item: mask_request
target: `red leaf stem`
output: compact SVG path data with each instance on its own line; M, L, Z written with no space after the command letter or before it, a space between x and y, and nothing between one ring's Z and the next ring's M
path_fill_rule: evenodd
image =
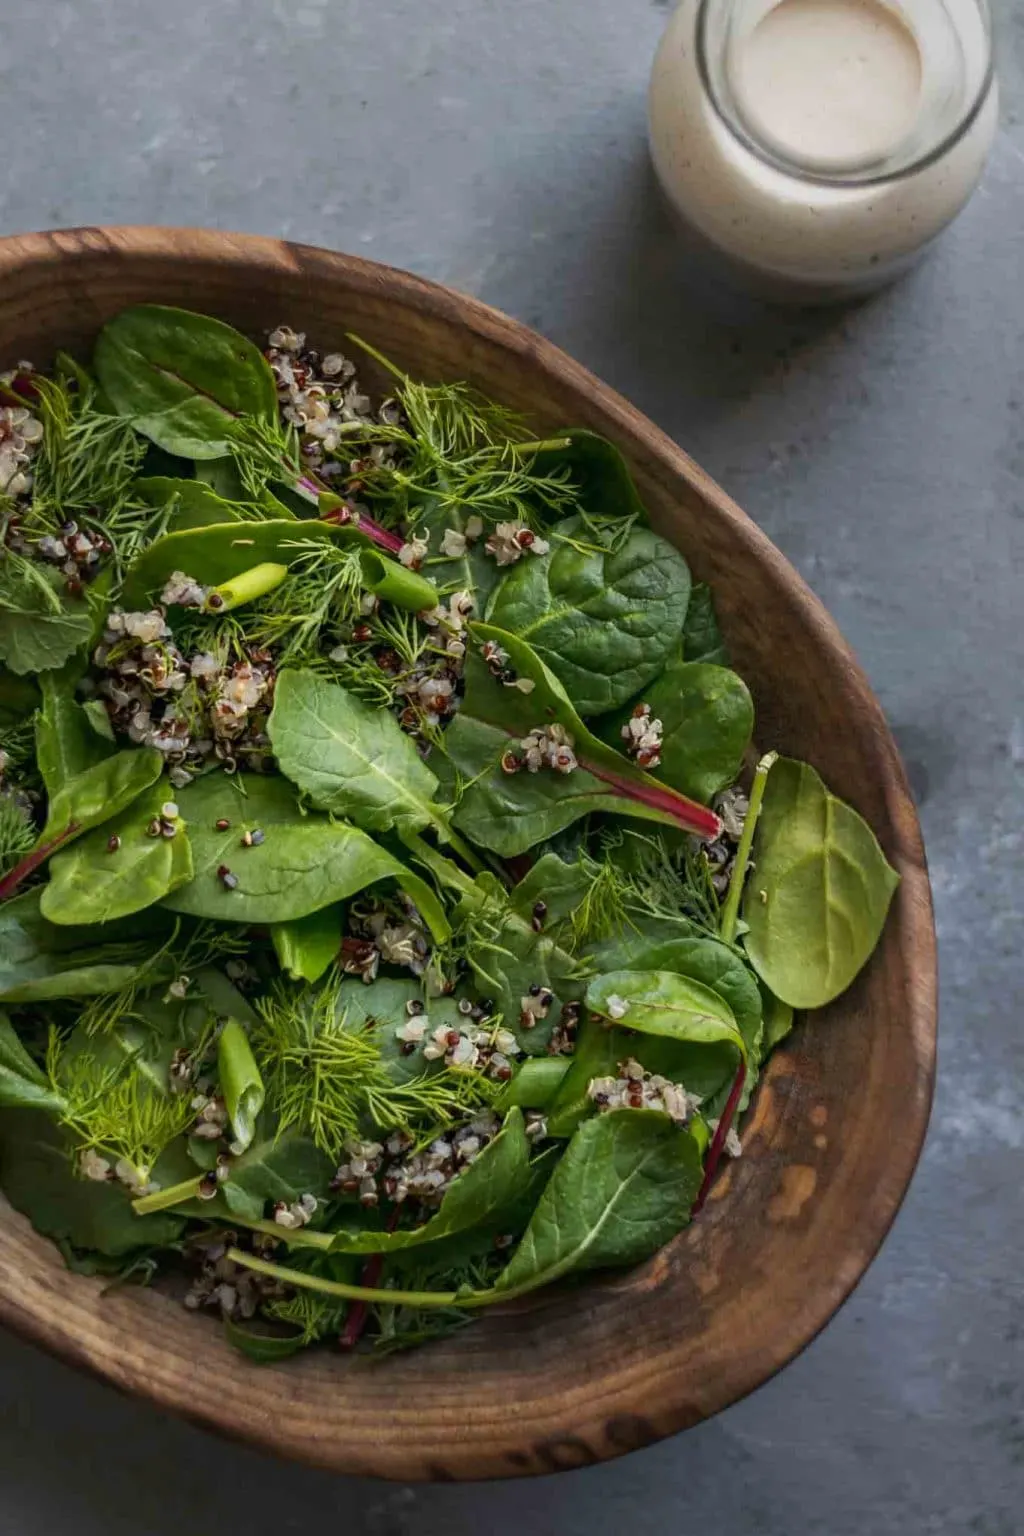
M709 1147L703 1180L690 1216L694 1217L702 1210L728 1135L745 1082L747 1066L745 1059L741 1061L726 1103Z
M37 847L16 865L0 882L0 903L4 902L14 894L20 884L45 862L48 857L79 829L77 823L70 823L64 831L47 843Z
M713 841L722 834L722 822L715 812L665 786L641 784L619 776L613 772L580 758L580 766L615 789L621 795L668 814L684 828L704 840Z

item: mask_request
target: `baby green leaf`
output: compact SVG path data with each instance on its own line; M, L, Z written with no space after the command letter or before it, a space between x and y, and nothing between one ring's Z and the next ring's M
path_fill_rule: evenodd
M0 1010L0 1108L38 1108L54 1113L59 1112L62 1102L46 1075L33 1060L23 1046L6 1014Z
M662 721L663 733L659 767L651 773L684 794L707 805L718 792L735 782L751 739L754 717L752 699L744 681L731 669L703 663L674 662L642 692L642 702L650 706L651 716ZM621 745L621 731L631 712L625 711L602 733L612 744Z
M181 814L189 819L195 878L171 894L166 904L174 911L231 922L268 923L290 921L336 903L381 880L394 879L416 904L436 939L442 942L450 933L443 909L430 887L356 827L301 810L292 787L282 779L252 774L231 776L215 772L198 779L177 794ZM262 831L262 844L242 846L243 833ZM226 883L221 870L237 877L237 886ZM230 822L228 829L217 829L219 819Z
M682 635L682 659L687 662L712 664L729 667L729 656L717 620L711 588L707 584L699 583L692 588Z
M622 453L611 442L583 428L565 428L554 433L552 444L542 446L536 457L536 467L548 473L564 467L568 468L571 482L578 490L585 523L600 532L610 548L616 545L615 533L616 525L628 531L636 523L646 524L647 516Z
M279 767L317 808L348 817L367 830L417 830L429 823L443 821L442 813L434 801L438 780L424 762L410 736L403 732L391 712L367 705L340 686L311 671L285 669L278 677L268 730Z
M436 1213L422 1227L394 1232L338 1232L331 1243L332 1251L348 1253L391 1253L428 1244L485 1225L500 1230L504 1213L517 1203L520 1190L528 1175L531 1151L520 1108L511 1108L501 1132L450 1185Z
M263 1082L244 1029L236 1019L228 1018L218 1038L218 1079L230 1120L236 1151L245 1151L252 1143L258 1117L264 1105L265 1093Z
M143 305L124 310L104 327L96 345L95 368L101 386L119 415L131 417L135 429L170 453L186 458L213 459L228 454L234 423L245 414L276 422L277 398L274 378L260 350L243 335L216 319L165 306Z
M691 1207L701 1182L701 1158L692 1135L653 1111L623 1109L603 1113L581 1125L551 1177L520 1244L496 1288L496 1296L529 1291L573 1272L638 1263L655 1252L687 1224Z
M738 1030L731 1010L719 994L687 977L670 972L621 970L598 975L588 984L585 996L588 1010L629 1030L700 1044L715 1044L722 1041L732 1044L742 1056L746 1057L746 1046Z
M193 862L184 823L179 820L175 837L153 836L148 829L158 816L166 794L159 781L151 790L134 801L120 815L93 830L68 849L53 856L50 862L50 879L41 899L42 916L56 924L81 924L110 921L146 909L192 878ZM120 844L111 850L108 840L117 836Z
M854 810L832 795L811 766L780 757L769 773L754 850L755 871L748 881L742 914L749 928L744 941L754 967L775 996L795 1008L820 1008L844 992L865 964L879 940L899 877L887 862L871 829Z
M262 1220L268 1204L277 1202L294 1203L304 1194L311 1194L320 1199L327 1198L330 1181L335 1171L335 1164L306 1137L289 1132L278 1134L267 1116L263 1116L252 1144L242 1156L232 1162L229 1178L220 1188L218 1198L202 1208L204 1215L214 1215L219 1208L249 1222Z
M621 706L656 676L679 645L690 589L689 567L674 547L646 528L636 526L618 550L583 550L567 540L584 541L587 528L576 518L552 529L552 549L544 556L527 556L509 570L489 601L487 622L528 642L563 685L580 716L598 715Z
M57 1242L70 1244L74 1248L116 1257L138 1249L174 1243L185 1224L180 1216L165 1214L139 1218L133 1212L129 1193L118 1183L91 1181L77 1175L73 1163L73 1140L46 1114L37 1109L17 1109L0 1115L0 1182L11 1205L30 1220L35 1230Z
M455 825L475 842L506 857L523 853L593 810L681 826L702 836L715 837L720 829L718 817L655 780L591 733L580 719L559 681L525 642L491 625L471 625L475 638L494 641L507 653L518 676L534 684L528 694L495 681L478 655L470 653L466 667L466 694L462 708L445 735L444 747L453 765L467 784L455 812ZM563 725L572 739L578 767L566 775L552 771L506 773L500 759L534 728L553 722Z
M75 700L73 680L64 672L46 672L41 678L42 707L36 717L35 734L37 765L48 794L52 798L73 778L112 755L113 748L97 731L82 705Z
M152 956L158 932L139 931L139 922L78 928L62 927L49 923L40 913L41 887L36 887L0 905L0 1000L25 1004L61 998L84 998L116 991L136 979ZM167 929L172 920L161 913L163 929Z
M93 617L87 600L70 598L58 585L58 579L45 573L32 580L17 570L10 570L0 585L0 659L12 672L21 676L37 674L62 666L74 653L89 643L93 630Z
M244 520L244 515L235 502L224 498L202 480L183 479L161 476L148 476L134 482L133 490L143 501L157 509L162 509L173 503L168 526L168 532L182 532L224 523L232 523Z
M163 768L163 758L155 748L124 749L96 763L68 780L50 798L46 825L40 839L41 845L73 826L75 837L102 825L129 809L142 794L159 779ZM102 920L88 913L80 921ZM156 801L156 811L165 797L161 795ZM118 827L111 827L105 835L119 831Z
M570 1066L570 1058L563 1056L529 1057L519 1068L504 1090L495 1107L500 1110L516 1105L535 1110L544 1110L553 1102Z
M292 979L314 982L320 978L338 955L343 931L344 912L340 903L314 911L303 918L272 924L271 937L280 968Z
M125 579L121 602L124 608L145 608L160 592L172 574L180 570L207 586L218 586L263 563L291 564L309 540L352 542L362 537L353 527L339 527L312 520L302 524L299 533L294 520L270 519L264 521L230 522L169 533L148 546L133 563Z

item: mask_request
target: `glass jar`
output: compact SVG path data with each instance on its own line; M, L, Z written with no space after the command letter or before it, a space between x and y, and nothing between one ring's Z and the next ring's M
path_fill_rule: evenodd
M762 292L806 302L855 295L883 285L911 265L961 209L980 179L999 115L986 0L685 0L666 30L654 65L649 102L651 151L659 179L674 211L712 257Z

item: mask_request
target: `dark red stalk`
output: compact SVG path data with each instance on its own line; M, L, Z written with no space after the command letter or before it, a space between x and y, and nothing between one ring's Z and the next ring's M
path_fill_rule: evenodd
M378 546L390 554L398 554L404 544L400 536L385 529L363 513L359 514L356 525L361 532ZM336 494L320 480L310 474L300 477L297 483L298 487L310 494L318 497L326 493L332 495ZM320 515L323 521L343 523L349 519L338 515L348 510L343 503Z
M722 834L722 822L715 812L665 786L640 783L624 778L581 757L579 765L596 777L609 784L620 794L670 815L679 825L704 840L713 841Z
M741 1061L728 1098L710 1144L707 1156L703 1180L690 1216L695 1217L702 1210L728 1135L745 1082L747 1066L745 1059Z
M45 862L48 857L80 829L76 823L70 823L66 829L55 838L33 850L12 869L0 882L0 903L4 902L14 894L20 884Z
M27 375L17 374L9 386L0 384L0 401L16 408L30 407L38 398L38 392Z
M340 1348L350 1350L355 1347L364 1330L368 1317L368 1305L362 1301L356 1301L350 1305L344 1326L339 1338ZM372 1289L377 1287L381 1278L384 1262L384 1254L376 1254L369 1257L361 1272L359 1283L364 1288ZM397 1225L400 1212L397 1206L389 1218L385 1228L388 1232L394 1231Z

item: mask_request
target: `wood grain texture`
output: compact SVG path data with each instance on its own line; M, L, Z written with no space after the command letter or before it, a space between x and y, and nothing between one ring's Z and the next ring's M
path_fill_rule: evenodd
M99 326L126 305L146 300L179 304L216 314L256 336L281 320L308 331L326 351L352 329L423 379L467 379L548 429L572 422L606 434L624 450L655 527L687 554L697 577L713 583L730 649L758 704L758 741L809 760L869 821L902 879L879 951L846 997L803 1022L772 1062L745 1125L745 1157L725 1168L698 1223L639 1270L527 1298L422 1351L370 1364L319 1351L278 1367L255 1368L225 1346L214 1323L199 1321L158 1290L102 1293L104 1283L66 1273L56 1251L0 1201L0 1321L77 1365L218 1432L327 1468L404 1479L457 1479L545 1473L617 1456L706 1418L763 1382L805 1346L850 1293L890 1227L912 1174L927 1123L933 1081L936 1019L935 947L929 887L918 823L893 740L862 672L826 612L777 550L693 462L638 412L538 335L474 301L391 269L322 251L242 236L158 229L88 229L0 240L0 367L26 356L42 366L59 346L86 354Z

